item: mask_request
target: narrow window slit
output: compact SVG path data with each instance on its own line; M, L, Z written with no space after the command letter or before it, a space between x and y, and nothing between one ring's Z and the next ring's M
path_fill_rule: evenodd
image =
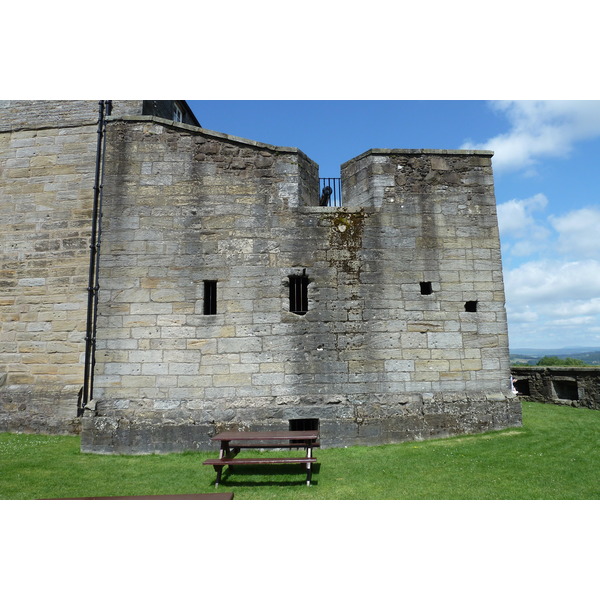
M299 276L289 276L289 311L303 316L308 310L308 286L309 280L307 276L304 274Z
M213 280L204 280L204 315L212 315L217 314L217 281Z

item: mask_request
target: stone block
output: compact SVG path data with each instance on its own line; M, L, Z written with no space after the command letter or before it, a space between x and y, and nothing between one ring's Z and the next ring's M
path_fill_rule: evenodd
M249 353L262 351L262 340L259 338L247 337L249 338L231 338L219 339L217 342L217 350L219 354L232 353Z
M171 303L155 302L145 302L141 303L132 303L129 305L131 314L136 315L159 315L172 314L173 311Z
M386 371L391 372L410 372L415 370L415 361L411 360L385 360L385 367Z
M122 375L122 384L123 388L154 388L156 380L154 376L144 375Z
M427 333L427 343L429 348L446 348L450 349L455 348L463 348L463 341L461 333L442 333L434 332L432 333Z
M169 375L197 375L200 371L200 365L197 363L183 363L169 363Z

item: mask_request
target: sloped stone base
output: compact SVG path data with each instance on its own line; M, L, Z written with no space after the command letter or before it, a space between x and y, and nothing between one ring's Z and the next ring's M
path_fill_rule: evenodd
M83 419L81 448L83 452L114 454L143 454L217 450L216 444L210 438L220 431L228 429L253 430L268 430L289 429L289 418L315 418L319 420L322 448L358 445L377 445L484 432L522 426L520 400L500 394L493 396L466 397L459 395L425 394L398 398L377 398L367 404L348 401L330 405L296 406L293 412L281 409L257 411L239 410L227 415L227 421L202 421L198 418L193 419L161 421L156 417L134 420L126 416L90 416Z

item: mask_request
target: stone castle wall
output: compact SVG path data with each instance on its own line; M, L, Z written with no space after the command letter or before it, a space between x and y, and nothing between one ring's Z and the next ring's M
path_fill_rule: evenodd
M600 410L600 369L593 367L522 367L512 366L511 371L519 396L524 400Z
M0 430L31 432L73 433L78 431L79 422L76 418L77 394L83 382L83 360L86 317L90 219L93 194L98 102L59 103L3 101L0 122L0 230L2 250L0 260Z
M0 132L7 132L22 131L21 139L33 136L33 131L58 128L76 128L87 125L97 125L99 110L99 101L76 101L72 100L62 101L30 100L25 101L13 100L0 100ZM142 115L144 101L126 101L118 100L112 102L112 116L135 115ZM84 161L82 156L81 166L83 167Z
M421 391L460 391L506 389L509 365L507 328L501 259L490 152L373 150L347 163L341 168L345 184L345 206L372 206L377 216L377 223L371 230L373 237L369 244L377 250L363 266L361 277L364 282L368 276L376 290L384 290L385 303L396 308L392 318L408 335L398 342L401 358L416 359L416 370L425 384ZM423 294L420 289L420 282L430 283L431 293Z
M76 416L77 398L83 382L90 235L97 142L99 103L95 101L3 101L0 106L0 431L79 433L80 421ZM112 115L142 115L144 101L112 101Z
M140 114L141 102L116 104L108 121L100 264L100 287L94 400L82 421L82 449L92 452L160 452L211 448L210 436L222 428L287 428L293 419L318 419L324 446L383 443L520 425L520 404L510 396L506 321L490 152L372 150L341 166L345 208L318 207L318 166L297 149L276 147ZM0 384L0 429L77 432L76 395L82 384L97 103L72 103L67 127L48 117L70 109L59 106L25 130L20 123L0 130L1 233L10 243L2 255L0 304L2 309ZM292 276L306 276L308 306L297 314L289 310ZM216 314L205 314L205 282L216 282ZM12 102L0 108L18 110Z
M374 151L345 164L342 172L346 209L318 207L317 166L295 149L277 148L191 128L172 128L156 119L115 121L111 127L105 191L96 388L96 416L84 420L82 448L96 452L165 451L211 448L209 437L222 428L288 428L291 419L318 419L324 445L370 444L499 428L520 424L520 407L509 395L508 345L490 153L407 151ZM304 315L289 312L290 275L308 277L308 309ZM217 315L204 315L204 281L217 281ZM421 294L421 282L430 282L432 294ZM465 311L466 302L477 302L476 312Z

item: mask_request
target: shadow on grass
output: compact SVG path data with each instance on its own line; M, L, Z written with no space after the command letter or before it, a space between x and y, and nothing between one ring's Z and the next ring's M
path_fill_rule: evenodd
M233 487L253 487L266 486L289 487L306 486L306 472L305 468L297 465L281 467L275 467L268 465L237 465L233 468L227 467L223 472L218 490L224 484ZM281 481L277 480L253 481L244 481L243 476L258 476L263 477L276 476L279 475L299 475L298 481ZM311 467L312 474L310 486L317 486L318 482L314 480L314 476L319 474L321 466L317 463ZM236 479L230 484L227 483L232 475ZM216 476L212 481L213 486L216 482Z

